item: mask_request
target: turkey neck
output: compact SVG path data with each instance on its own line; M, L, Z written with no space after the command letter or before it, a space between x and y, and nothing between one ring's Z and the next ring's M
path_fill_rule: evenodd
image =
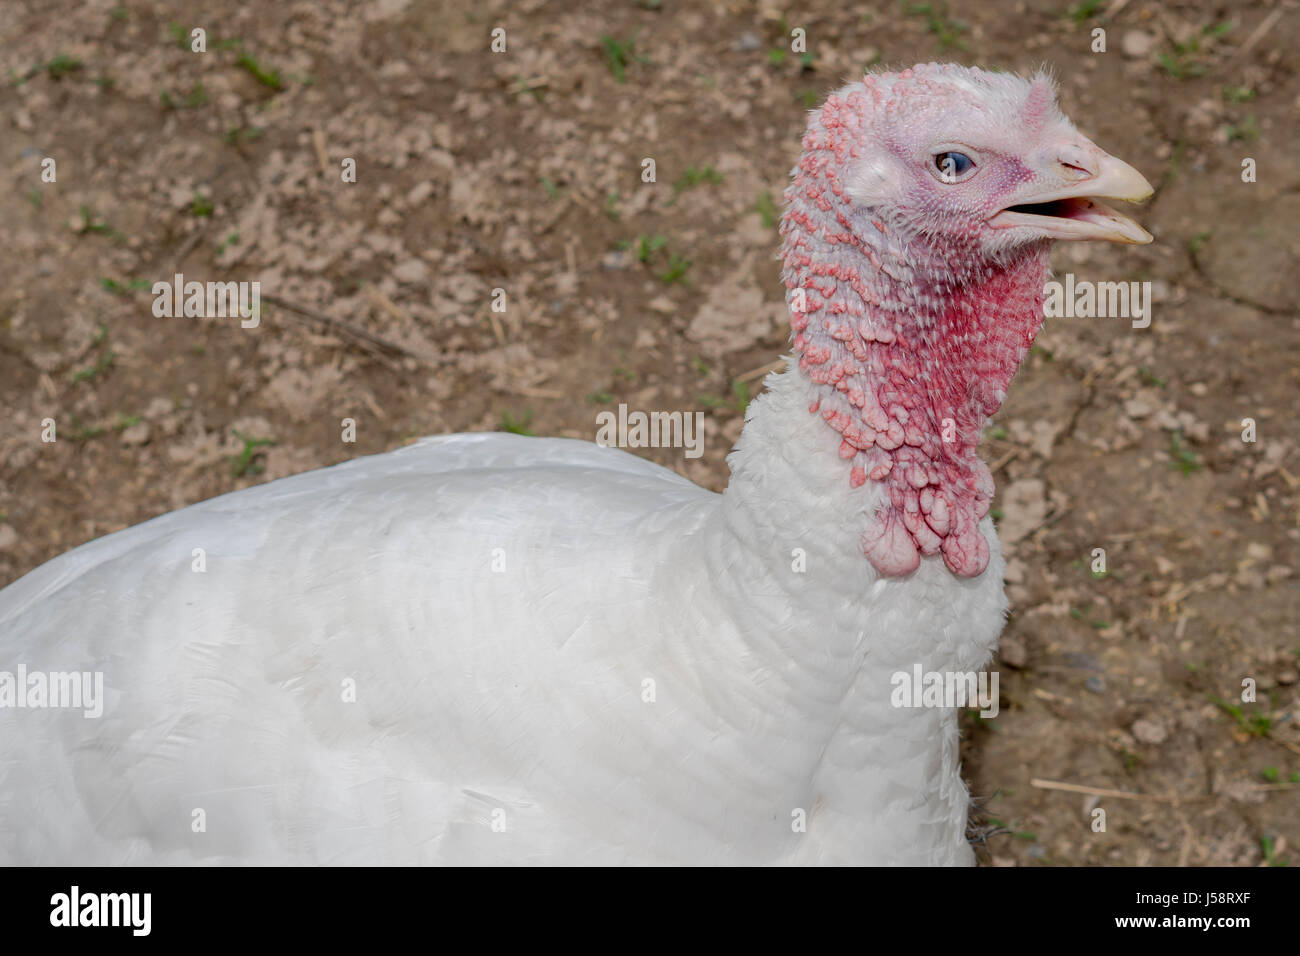
M858 840L877 858L906 861L913 847L942 845L962 853L967 797L958 772L955 717L952 709L896 708L890 703L893 680L899 673L978 671L990 657L1003 623L1002 559L994 546L985 576L956 577L936 558L904 577L881 577L861 551L863 517L888 499L888 489L878 480L852 486L838 452L841 435L808 412L808 391L818 388L797 365L768 379L768 388L751 403L747 423L730 458L731 479L721 498L673 557L684 587L709 589L706 613L683 628L683 660L689 661L715 712L754 738L745 759L778 777L786 765L798 765L799 796L854 834L839 849L851 860ZM890 807L863 820L863 807ZM754 728L780 727L775 735ZM898 782L916 781L910 791Z
M751 402L742 434L728 460L732 472L716 518L721 527L707 537L706 570L711 580L743 618L742 627L752 633L785 633L789 658L799 661L851 653L865 631L874 646L874 662L882 667L910 667L919 660L935 664L935 669L965 669L961 665L982 661L997 633L969 635L986 650L972 650L941 634L926 631L927 603L942 607L942 615L961 614L958 605L969 595L979 595L991 606L1002 602L1001 560L991 564L987 575L966 580L953 577L941 560L925 561L912 575L884 577L864 558L861 541L864 518L890 502L887 483L872 480L856 485L847 480L848 466L838 452L842 437L808 409L808 394L821 388L797 365L769 378L767 389ZM896 633L883 634L880 615L895 610L912 615Z
M787 220L786 273L798 361L782 374L769 376L767 389L750 404L744 429L729 460L732 474L719 512L726 534L712 536L707 573L734 601L750 634L773 635L797 663L835 659L831 673L858 675L862 633L872 645L867 683L920 662L929 670L973 670L985 662L1003 622L1002 563L986 516L993 489L991 475L977 454L978 439L1039 328L1049 249L1044 243L1002 263L980 262L955 250L895 241L872 222L876 246L841 236L835 241L797 217Z
M839 438L835 453L853 487L877 481L886 493L861 522L861 550L881 576L900 576L913 572L925 557L939 554L950 571L965 578L983 574L989 559L988 541L978 528L994 492L991 475L976 453L982 429L1004 399L1007 386L1041 326L1049 244L1033 244L1003 262L981 259L972 238L936 244L930 237L911 237L852 206L824 211L814 204L810 213L792 206L783 224L784 277L799 368L810 380L806 410Z

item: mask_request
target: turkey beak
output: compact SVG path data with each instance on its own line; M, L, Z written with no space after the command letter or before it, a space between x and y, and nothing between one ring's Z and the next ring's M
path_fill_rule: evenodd
M1088 183L1087 190L1075 194L1082 196L1095 196L1131 202L1140 202L1150 198L1154 191L1152 186L1137 169L1113 156L1102 153L1098 163L1099 169L1095 178Z
M1145 177L1132 166L1106 153L1086 140L1062 147L1044 172L1042 179L1066 180L1067 185L1017 198L1017 202L998 212L987 221L995 229L1023 227L1034 228L1049 238L1064 240L1096 240L1140 244L1150 243L1154 238L1137 223L1097 200L1101 198L1137 202L1149 198L1154 191Z

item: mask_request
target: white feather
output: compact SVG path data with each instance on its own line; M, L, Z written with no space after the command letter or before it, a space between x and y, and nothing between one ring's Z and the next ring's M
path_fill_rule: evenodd
M733 484L718 496L637 457L581 442L496 435L449 436L217 498L82 546L0 591L0 667L104 672L107 703L99 720L74 711L0 708L0 863L83 864L219 862L300 863L946 863L971 861L953 711L890 707L889 674L919 662L928 670L975 669L987 659L1002 624L1001 555L979 579L957 580L934 558L907 579L877 580L844 516L873 507L878 486L847 487L830 429L809 427L806 380L797 370L771 378L732 457ZM806 552L807 573L792 571L794 548ZM192 571L194 548L206 552L206 573ZM791 823L803 811L807 833Z

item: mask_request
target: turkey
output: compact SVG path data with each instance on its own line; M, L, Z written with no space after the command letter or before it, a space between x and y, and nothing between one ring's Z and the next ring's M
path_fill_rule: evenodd
M1039 327L1053 240L1151 241L1150 234L1099 200L1142 200L1152 192L1144 177L1082 136L1058 109L1051 80L931 63L850 83L810 114L780 230L794 357L750 406L722 495L620 450L572 440L479 434L446 436L212 499L76 548L0 590L0 861L9 864L971 864L968 791L960 776L955 709L894 706L892 674L974 672L988 664L1004 620L1003 564L989 511L993 480L976 447ZM36 687L67 671L103 675L98 717L70 707L40 707Z

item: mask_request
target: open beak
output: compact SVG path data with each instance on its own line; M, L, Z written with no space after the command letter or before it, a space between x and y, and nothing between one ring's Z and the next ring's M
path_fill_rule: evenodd
M1097 240L1141 244L1150 243L1154 238L1137 223L1097 200L1102 198L1135 202L1149 198L1154 191L1148 181L1133 167L1097 149L1093 157L1096 173L1063 188L1028 197L998 212L987 221L992 228L1032 227L1050 238L1065 240ZM1070 164L1071 171L1085 174L1089 171Z

